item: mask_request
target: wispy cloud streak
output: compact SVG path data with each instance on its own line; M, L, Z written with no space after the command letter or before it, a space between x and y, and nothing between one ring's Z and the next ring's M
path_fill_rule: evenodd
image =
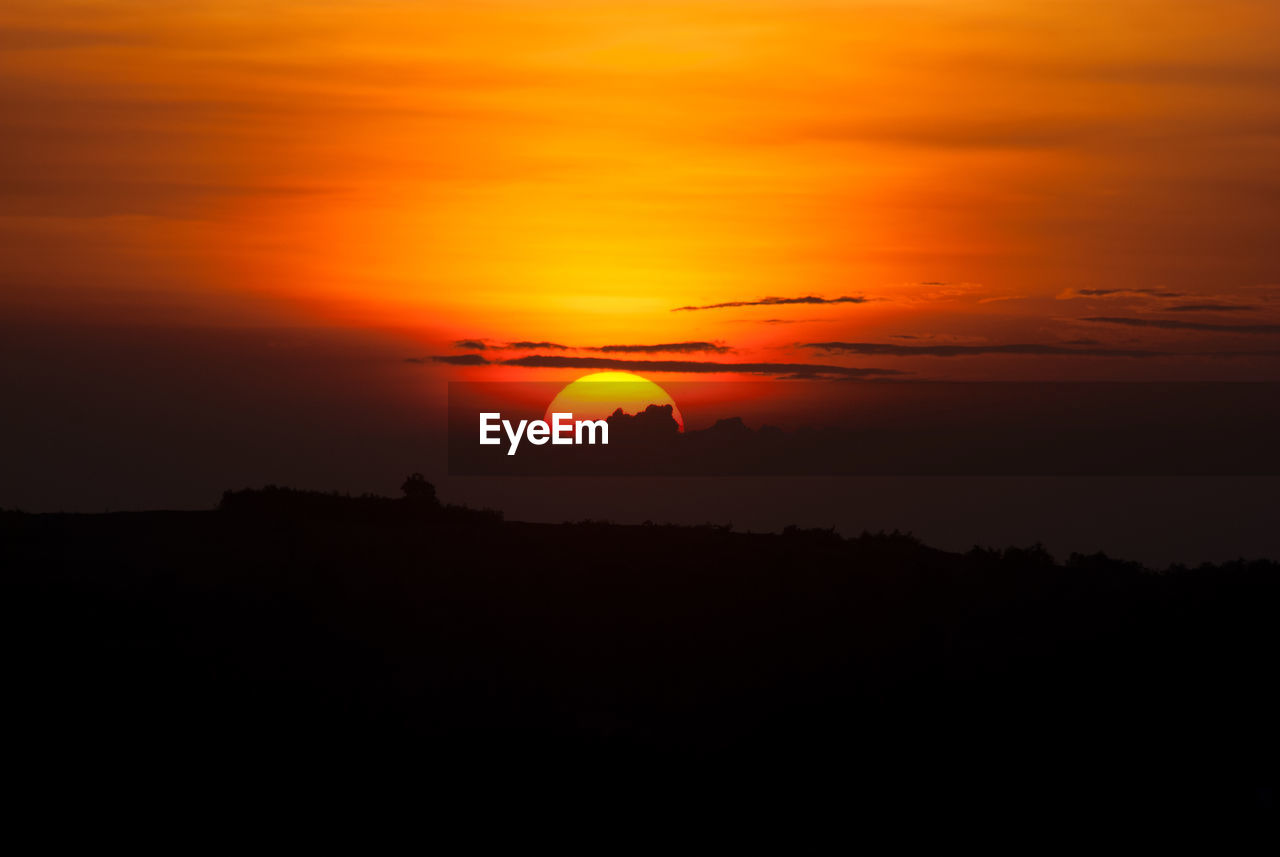
M706 341L691 341L685 342L644 345L609 345L585 348L584 350L595 351L603 353L697 353L701 352L714 353L727 353L733 350L729 347Z
M973 345L906 345L860 342L833 342L803 343L802 347L833 353L850 353L900 357L921 356L948 357L990 355L1066 356L1126 357L1143 358L1169 356L1170 352L1142 350L1098 348L1073 348L1041 344Z
M672 360L627 360L623 359L548 355L532 355L500 361L504 365L519 366L529 368L562 368L703 374L722 373L740 373L785 376L831 377L852 378L902 375L907 373L898 370L875 368L862 368L820 364L793 363L688 361Z
M696 311L729 308L760 306L831 304L859 304L869 302L869 298L858 296L844 296L833 298L824 298L810 295L799 297L766 297L761 299L749 301L735 301L706 305L691 305L674 308L672 312L685 311Z
M1175 320L1122 317L1107 317L1087 317L1079 320L1087 322L1121 325L1130 327L1217 332L1248 334L1273 334L1280 333L1280 324L1235 325Z

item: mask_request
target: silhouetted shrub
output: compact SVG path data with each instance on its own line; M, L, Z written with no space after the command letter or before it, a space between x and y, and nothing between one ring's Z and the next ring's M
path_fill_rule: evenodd
M827 528L805 528L794 525L787 525L782 532L783 537L789 540L798 541L810 544L835 545L841 544L844 540L836 530L834 526Z
M417 503L438 503L435 486L426 480L423 474L415 472L407 477L401 488L406 500Z

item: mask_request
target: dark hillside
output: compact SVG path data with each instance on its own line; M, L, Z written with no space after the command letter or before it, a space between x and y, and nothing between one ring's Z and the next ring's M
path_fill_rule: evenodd
M1037 548L947 554L895 533L844 539L826 530L747 535L716 526L534 525L418 499L349 498L278 490L229 494L219 512L0 516L8 690L27 749L44 759L123 754L134 764L196 765L198 760L296 756L331 769L384 759L430 771L433 781L542 770L590 772L591 783L659 781L669 790L697 786L784 802L806 794L959 807L989 800L1037 805L1181 806L1249 813L1268 805L1277 781L1274 695L1280 567L1262 562L1157 572L1097 555L1057 563Z

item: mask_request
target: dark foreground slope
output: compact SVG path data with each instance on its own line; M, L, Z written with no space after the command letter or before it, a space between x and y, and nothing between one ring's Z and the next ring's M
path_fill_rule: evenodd
M661 793L737 794L754 801L938 807L1151 807L1251 813L1267 809L1277 783L1275 676L1280 570L1269 562L1155 572L1103 558L1075 558L1061 566L1036 549L949 555L893 534L843 540L830 533L741 534L714 527L521 524L428 501L354 500L277 492L235 495L218 513L0 516L7 695L22 758L63 775L102 764L166 768L166 783L204 778L212 765L251 781L267 769L288 777L392 767L411 785L480 789L519 779L544 792L567 779L594 790L644 785Z

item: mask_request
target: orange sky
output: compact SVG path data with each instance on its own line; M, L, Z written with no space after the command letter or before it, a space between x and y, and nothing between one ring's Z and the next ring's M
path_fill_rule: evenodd
M205 2L10 0L0 10L0 311L8 318L117 324L346 327L372 330L401 343L416 372L439 378L540 378L581 372L491 365L529 355L569 358L745 363L769 378L793 364L882 369L920 377L1275 377L1280 295L1277 204L1280 185L1280 7L1271 0L1067 2L723 0L410 2ZM717 349L599 352L581 347L705 342ZM810 296L859 302L672 309ZM1007 345L1061 348L1081 354L990 353ZM430 359L478 353L487 365L457 366ZM1123 349L1215 357L1114 356ZM550 342L565 348L504 349L513 341ZM689 372L646 372L668 381Z

